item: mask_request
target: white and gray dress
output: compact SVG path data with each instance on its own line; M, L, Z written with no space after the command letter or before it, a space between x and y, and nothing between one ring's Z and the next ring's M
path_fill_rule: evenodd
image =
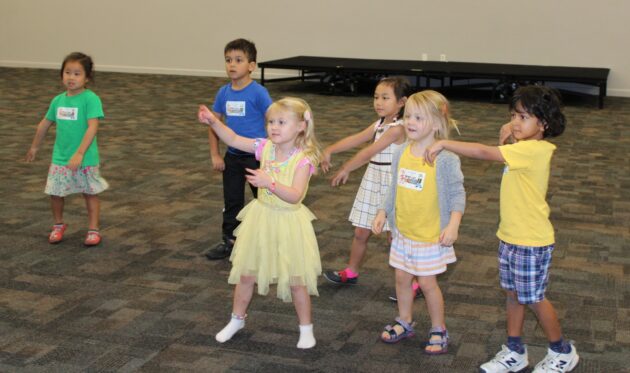
M372 223L391 182L391 166L393 149L399 145L392 143L379 153L373 156L369 163L364 175L358 191L350 214L349 219L353 226L367 229L371 229ZM375 123L374 143L378 140L385 132L394 127L402 125L402 120L398 120L391 123L384 124L382 118ZM387 222L383 228L384 232L389 230Z

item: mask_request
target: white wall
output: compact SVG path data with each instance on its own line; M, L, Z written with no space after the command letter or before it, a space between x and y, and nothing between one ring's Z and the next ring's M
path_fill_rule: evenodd
M92 55L99 70L114 71L224 76L222 50L227 41L240 37L255 40L259 51L258 62L297 55L395 59L420 59L423 52L436 61L442 53L451 61L461 61L599 67L611 68L608 84L608 95L630 97L630 27L626 19L630 11L630 0L604 0L597 2L589 0L446 0L440 1L410 0L372 1L364 0L272 0L258 1L236 0L223 1L209 0L0 0L0 66L57 68L64 56L71 51L79 50Z

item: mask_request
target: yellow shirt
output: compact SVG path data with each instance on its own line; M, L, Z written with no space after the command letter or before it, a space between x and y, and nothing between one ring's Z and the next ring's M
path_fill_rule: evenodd
M545 246L555 243L553 227L549 219L550 210L546 200L550 168L550 161L556 146L544 140L529 140L498 147L506 162L500 190L500 222L497 234L498 238L508 243L525 246Z
M440 229L440 215L436 179L436 168L424 163L422 157L414 157L408 145L402 154L397 172L396 199L395 209L396 213L396 224L399 231L406 237L415 241L434 243L439 241Z

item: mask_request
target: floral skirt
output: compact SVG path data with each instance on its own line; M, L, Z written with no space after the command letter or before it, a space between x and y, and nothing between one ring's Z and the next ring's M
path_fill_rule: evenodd
M80 167L74 172L67 166L51 164L48 175L46 186L44 192L49 195L63 197L72 194L80 193L93 195L101 193L109 187L107 181L101 177L98 166L90 166Z

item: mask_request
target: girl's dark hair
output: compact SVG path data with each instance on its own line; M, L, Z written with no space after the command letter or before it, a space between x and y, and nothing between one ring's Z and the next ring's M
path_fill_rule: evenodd
M566 119L562 111L562 105L560 95L557 90L543 86L530 85L521 87L517 89L512 97L509 105L510 111L516 110L516 108L519 103L523 110L529 114L533 115L541 121L544 127L543 138L560 136L564 131L566 123Z
M80 63L84 69L87 78L90 82L94 83L94 77L93 62L91 57L83 53L79 52L73 52L65 57L62 64L60 72L60 75L63 79L63 74L65 67L68 62L75 61Z
M408 96L411 87L409 82L406 78L398 76L392 77L385 77L379 80L377 85L384 84L391 86L393 90L397 101L398 101ZM398 118L402 118L404 111L404 105L398 113Z

